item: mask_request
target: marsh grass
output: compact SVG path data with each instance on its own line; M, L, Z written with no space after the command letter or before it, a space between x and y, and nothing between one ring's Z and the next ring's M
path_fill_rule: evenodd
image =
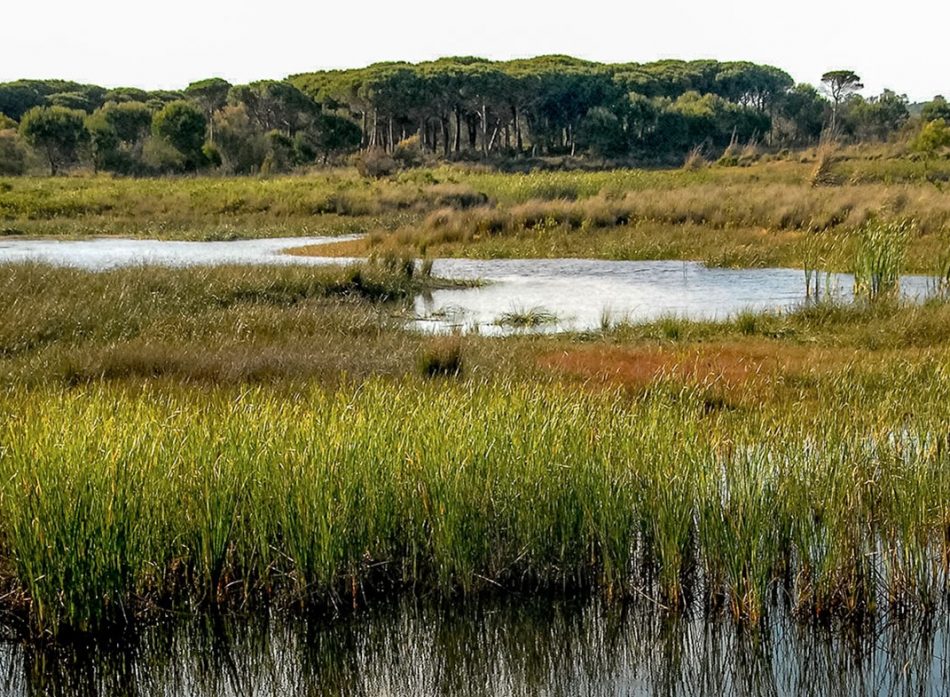
M909 239L915 231L913 223L906 221L894 222L872 221L863 227L859 234L859 245L854 267L855 295L860 296L870 301L893 300L899 291L900 276L903 266Z
M942 249L937 252L934 265L934 269L932 273L934 282L934 289L936 294L946 297L950 294L950 236L946 236L943 241Z
M529 307L516 307L502 314L496 319L495 324L499 326L517 328L535 328L552 325L558 323L558 316L554 313L541 306Z
M269 388L191 390L153 386L144 391L93 384L80 390L8 390L0 398L7 419L0 434L0 506L7 609L35 634L94 631L154 614L160 606L244 606L268 600L282 605L363 604L385 589L473 594L492 589L599 589L612 597L647 598L669 609L722 605L738 622L763 622L771 610L771 590L781 583L801 613L857 618L894 605L928 612L945 582L945 533L950 464L943 431L950 387L945 365L893 368L888 388L865 394L851 382L828 385L822 409L806 418L782 412L760 414L708 409L709 392L661 380L636 400L615 392L582 393L555 385L367 381L357 389L297 391L292 400ZM899 429L881 427L902 412L909 393L916 394L917 414Z
M839 155L839 144L831 137L823 137L822 141L816 149L815 156L815 164L809 179L810 183L813 187L830 186L835 186L842 183L841 177L836 173L835 168Z
M419 369L422 375L427 378L446 377L458 377L462 375L463 367L463 350L461 337L456 336L434 338L423 350L419 358Z

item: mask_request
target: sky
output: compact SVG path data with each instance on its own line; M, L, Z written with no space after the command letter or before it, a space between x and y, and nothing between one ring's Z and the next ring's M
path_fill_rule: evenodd
M4 29L0 43L0 82L21 78L61 78L104 85L173 89L213 75L237 83L321 69L359 67L382 60L418 61L453 55L476 55L497 60L556 53L605 62L646 62L664 58L742 60L774 65L788 71L797 81L817 84L828 69L854 69L864 80L866 96L878 93L887 86L920 102L940 93L950 96L950 2L943 0L906 0L885 4L871 0L803 0L775 3L752 0L687 1L561 0L481 0L471 3L422 0L403 2L324 0L293 2L287 0L211 2L200 0L165 0L153 4L130 0L49 0L4 3L0 16Z

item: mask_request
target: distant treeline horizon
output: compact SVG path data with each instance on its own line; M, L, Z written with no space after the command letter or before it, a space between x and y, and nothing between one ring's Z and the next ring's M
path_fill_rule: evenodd
M558 55L507 61L456 56L423 63L379 63L363 68L311 72L235 86L218 77L195 82L180 90L111 89L63 80L21 80L0 84L0 174L18 174L45 165L53 174L78 164L123 174L157 174L213 168L236 174L279 171L331 161L360 152L404 165L434 157L449 160L560 156L665 163L681 160L690 150L719 154L750 143L774 147L807 147L829 134L843 141L885 141L934 120L950 121L950 108L941 96L923 105L910 105L906 96L890 88L868 99L860 95L862 78L849 69L828 70L819 86L797 83L781 68L747 62L661 60L650 63L605 64Z

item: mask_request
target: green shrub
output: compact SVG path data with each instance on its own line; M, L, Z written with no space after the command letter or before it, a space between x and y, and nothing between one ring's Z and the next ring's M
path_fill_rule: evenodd
M357 169L361 176L368 178L382 178L390 175L397 171L398 167L397 161L382 149L370 149L357 156L355 163Z
M26 169L26 154L20 143L15 131L11 130L0 130L0 175L20 175L24 173Z

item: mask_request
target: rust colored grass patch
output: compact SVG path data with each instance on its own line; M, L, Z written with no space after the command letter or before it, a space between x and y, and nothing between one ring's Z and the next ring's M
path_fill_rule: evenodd
M545 353L539 357L539 365L544 369L565 376L607 385L641 389L661 378L680 380L687 384L715 385L735 395L769 384L774 384L791 375L801 375L814 371L843 366L857 358L853 350L796 346L763 340L738 343L717 343L670 347L658 346L625 347L617 346L595 346Z

